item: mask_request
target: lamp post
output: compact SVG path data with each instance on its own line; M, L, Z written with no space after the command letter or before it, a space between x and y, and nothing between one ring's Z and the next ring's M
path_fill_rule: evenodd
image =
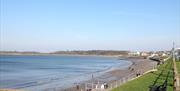
M173 61L175 61L175 43L173 41L173 50L172 51Z

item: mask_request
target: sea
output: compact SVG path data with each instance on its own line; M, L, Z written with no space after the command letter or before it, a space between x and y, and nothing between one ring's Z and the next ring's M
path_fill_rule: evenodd
M51 91L51 89L63 89L68 88L74 85L93 78L91 76L96 77L100 76L104 74L109 71L116 69L122 69L126 68L132 64L130 61L125 60L121 60L116 57L111 57L91 56L79 56L49 55L28 55L24 56L20 55L12 56L0 56L0 88L20 89L30 91L47 91Z

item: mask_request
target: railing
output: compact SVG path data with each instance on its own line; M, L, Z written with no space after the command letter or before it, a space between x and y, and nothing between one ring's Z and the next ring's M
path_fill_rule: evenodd
M163 68L161 72L155 80L154 82L150 87L149 91L166 91L167 89L168 79L170 78L169 74L170 75L171 70L168 70L172 68L172 63L170 60L170 64L168 63L166 64L164 70ZM166 79L163 80L165 81L161 84L157 84L158 82L158 80L162 80L162 79L165 74ZM168 71L168 73L165 72Z
M121 85L127 82L135 79L143 75L152 71L156 71L157 70L156 67L157 69L157 64L154 64L147 69L149 70L141 70L141 69L134 71L127 76L117 80L115 80L109 83L106 83L102 81L97 80L91 81L87 83L85 83L85 89L81 89L80 91L109 91L113 89L114 88L116 88Z

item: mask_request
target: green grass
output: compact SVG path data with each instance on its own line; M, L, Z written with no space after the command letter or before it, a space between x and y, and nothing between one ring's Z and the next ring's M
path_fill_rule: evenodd
M179 75L180 73L180 61L176 61L176 65Z
M155 81L158 77L161 72L163 71L163 74L160 76L155 85L159 85L163 84L164 80L165 80L168 73L169 72L170 72L168 80L168 84L167 91L173 91L173 71L172 60L168 60L168 61L160 66L159 65L158 71L149 73L139 78L132 81L130 81L112 90L113 91L149 91L149 87L153 85Z

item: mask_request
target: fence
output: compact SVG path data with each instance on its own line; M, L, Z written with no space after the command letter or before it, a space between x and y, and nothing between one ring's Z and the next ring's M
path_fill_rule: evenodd
M156 70L157 66L157 62L153 62L152 64L148 64L150 65L144 68L146 69L141 68L135 69L132 70L132 68L128 70L132 73L130 73L126 76L119 79L113 80L109 82L108 80L107 82L100 79L97 79L93 78L89 81L83 84L77 83L73 85L75 86L69 89L53 88L46 89L45 91L108 91L112 90L112 89L117 87L129 81L137 78L143 75L152 71L156 71L157 69ZM102 78L105 79L107 78Z
M127 76L117 80L115 80L109 83L106 83L102 81L93 79L89 82L87 83L85 83L85 89L83 90L81 88L81 91L104 91L108 91L121 85L129 81L137 78L147 73L152 71L156 71L157 69L156 70L157 66L157 63L153 63L152 65L147 68L146 66L146 70L141 69L135 70L137 71L132 71L132 73L131 73Z

